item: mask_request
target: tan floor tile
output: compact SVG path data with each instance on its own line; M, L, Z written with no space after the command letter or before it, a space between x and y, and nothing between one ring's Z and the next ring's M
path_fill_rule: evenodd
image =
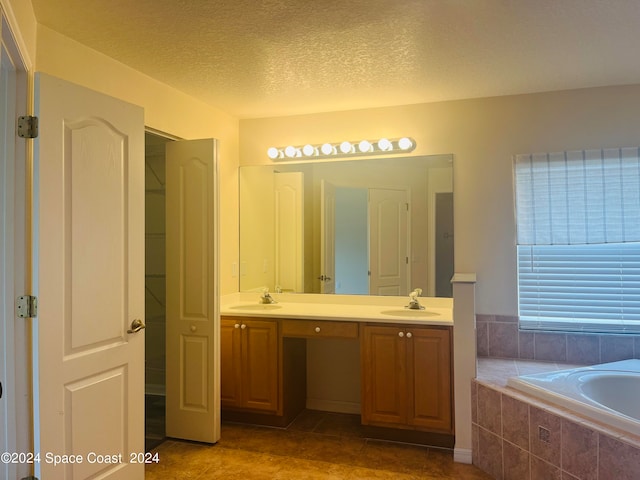
M305 459L329 462L334 464L341 465L356 466L367 465L363 461L363 451L366 444L366 440L358 438L340 437L338 438L320 438L316 439L312 442L313 446L306 452Z
M327 413L313 410L305 410L294 420L288 428L288 430L303 431L309 432L314 431L317 426L325 419Z
M366 439L359 436L359 421L357 416L311 412L299 420L296 428L282 429L225 423L222 427L222 438L218 444L210 445L170 440L165 442L155 449L160 458L159 464L147 465L145 480L210 480L214 479L237 480L372 480L380 479L411 480L486 480L491 478L473 466L454 463L452 452L448 450Z
M427 448L413 445L402 444L371 440L368 440L361 459L367 467L387 471L403 474L410 474L421 473L425 467L427 455Z
M356 415L352 415L332 413L327 413L322 421L317 426L314 430L314 433L343 436L363 437L360 417Z

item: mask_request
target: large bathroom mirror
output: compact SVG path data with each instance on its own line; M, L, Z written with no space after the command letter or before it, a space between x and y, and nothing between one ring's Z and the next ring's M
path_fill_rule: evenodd
M380 295L406 295L415 288L421 288L424 296L452 297L450 281L453 273L453 155L437 155L422 157L336 161L324 163L263 165L240 167L240 258L239 275L241 291L257 291L316 293Z

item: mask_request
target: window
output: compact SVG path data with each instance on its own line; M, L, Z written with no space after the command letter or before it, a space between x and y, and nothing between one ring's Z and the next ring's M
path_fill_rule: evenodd
M640 161L638 148L624 148L516 156L514 164L518 242L518 285L520 326L524 329L629 333L640 333Z

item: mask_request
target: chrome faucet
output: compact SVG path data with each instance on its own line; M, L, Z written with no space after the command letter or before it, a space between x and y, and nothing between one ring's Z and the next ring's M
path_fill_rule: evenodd
M408 309L418 310L422 310L426 307L420 305L420 304L417 297L421 295L423 289L417 288L409 294L410 299L409 304L404 307Z
M265 288L260 298L260 302L258 303L265 304L272 304L277 303L275 299L273 299L269 293L268 288Z

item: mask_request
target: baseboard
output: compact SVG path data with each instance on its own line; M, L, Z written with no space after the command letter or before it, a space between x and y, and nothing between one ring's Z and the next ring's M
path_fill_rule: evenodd
M454 462L468 464L472 464L472 450L470 449L454 448Z
M360 403L338 401L319 399L307 398L306 403L306 408L312 410L316 410L330 412L352 414L360 414L361 412Z
M362 432L364 437L368 438L420 445L443 448L450 450L454 447L454 435L450 434L430 432L403 428L395 428L391 426L362 425Z

